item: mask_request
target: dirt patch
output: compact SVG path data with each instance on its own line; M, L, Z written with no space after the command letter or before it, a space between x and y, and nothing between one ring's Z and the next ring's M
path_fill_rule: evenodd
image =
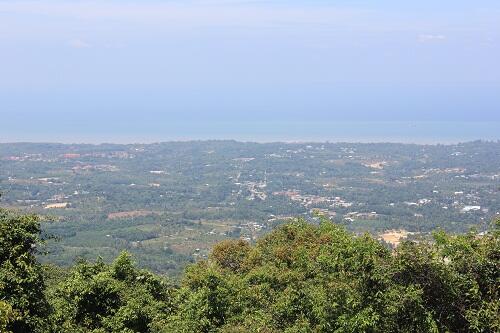
M379 239L381 239L390 244L396 247L400 244L401 241L407 238L410 233L411 235L411 233L405 230L389 230L384 233L379 235Z
M68 208L70 205L70 203L66 202L62 202L64 203L57 203L49 204L44 207L44 209L61 209Z
M147 216L154 214L154 212L152 211L141 210L137 210L135 211L129 211L112 213L108 214L107 218L110 219L114 219L131 218Z
M362 164L365 166L373 169L380 170L384 169L385 166L389 164L388 163L387 161L377 161L375 162L368 163Z

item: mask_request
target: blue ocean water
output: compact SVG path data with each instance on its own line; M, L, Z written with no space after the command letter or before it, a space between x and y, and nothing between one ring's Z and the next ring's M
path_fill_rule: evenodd
M480 140L500 140L500 122L432 121L419 122L411 121L295 121L203 121L194 119L181 121L170 121L166 119L155 121L139 120L135 122L114 120L98 121L94 120L87 122L58 124L47 122L43 126L16 128L15 123L10 126L7 121L1 127L0 142L52 142L75 143L143 143L185 140L231 139L241 141L264 142L282 141L287 142L392 142L433 144L440 143L444 144Z

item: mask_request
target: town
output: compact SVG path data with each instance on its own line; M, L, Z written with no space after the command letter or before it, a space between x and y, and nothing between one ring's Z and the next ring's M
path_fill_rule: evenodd
M66 264L81 256L90 258L97 253L112 257L124 248L136 253L147 266L158 271L177 271L186 263L206 257L212 244L228 237L239 238L252 242L287 220L300 216L314 223L320 214L357 233L370 232L391 247L396 247L403 239L424 237L438 227L454 232L463 232L473 228L485 230L493 217L500 212L500 142L474 142L452 145L434 145L311 143L282 143L256 144L231 141L201 141L123 145L0 144L0 176L1 206L47 215L49 220L44 224L45 231L56 236L59 241L47 243L49 254L46 260Z

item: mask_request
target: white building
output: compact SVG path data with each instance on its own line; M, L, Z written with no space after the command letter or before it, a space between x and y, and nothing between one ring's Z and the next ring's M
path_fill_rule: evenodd
M477 211L481 209L481 206L466 206L462 208L461 212L464 212Z

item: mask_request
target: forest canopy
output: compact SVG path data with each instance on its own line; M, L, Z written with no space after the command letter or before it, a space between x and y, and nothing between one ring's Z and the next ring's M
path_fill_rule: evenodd
M496 220L488 232L480 234L474 231L459 236L436 231L432 240L405 241L395 250L391 250L369 235L356 235L324 218L317 226L298 219L279 227L253 244L240 240L227 240L216 244L208 258L187 267L179 284L137 267L131 255L123 251L111 264L99 258L92 262L81 260L69 269L43 265L38 261L40 245L43 240L40 230L40 218L35 215L26 215L0 210L0 332L7 332L305 332L498 332L500 328L500 297L499 293L500 271L500 220Z

